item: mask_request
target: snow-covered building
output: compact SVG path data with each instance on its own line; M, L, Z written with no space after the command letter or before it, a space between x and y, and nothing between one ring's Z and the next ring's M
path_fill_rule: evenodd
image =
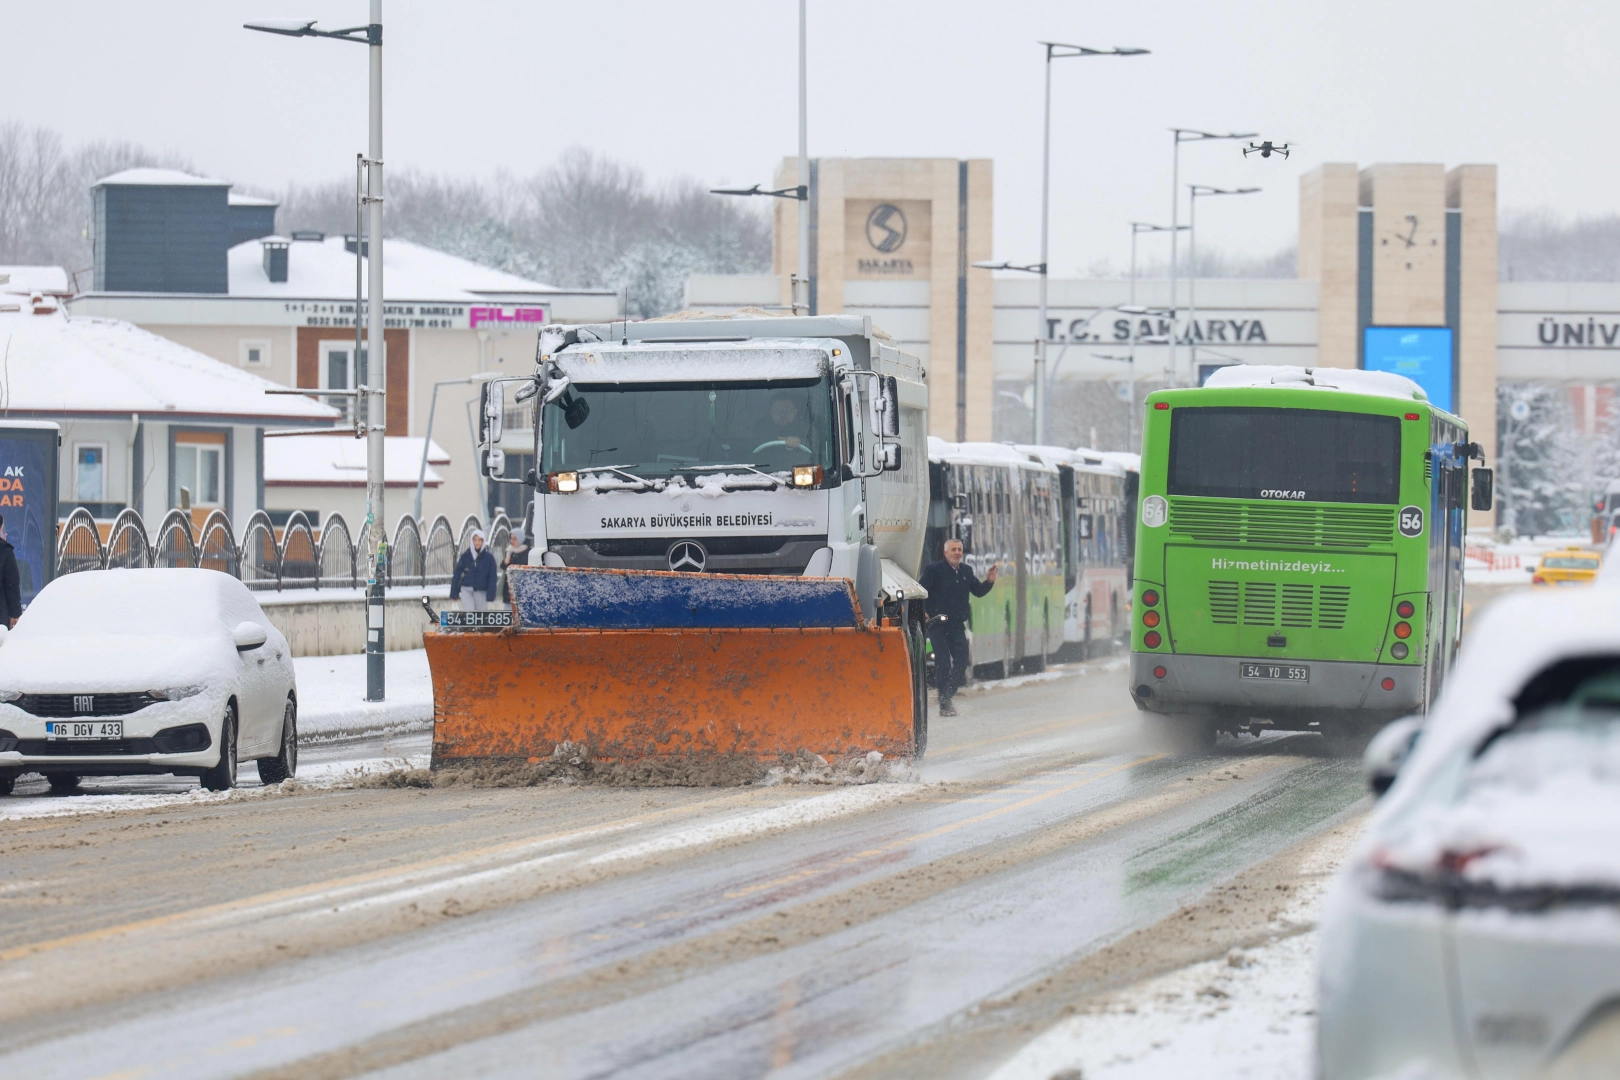
M366 250L355 238L302 231L239 238L273 224L275 207L266 200L234 195L223 181L143 168L109 176L93 187L98 266L95 288L68 301L71 313L123 319L238 368L291 387L351 388L362 378L367 351L354 348L357 261L364 281ZM547 322L604 321L622 317L622 298L616 291L563 289L536 282L407 241L390 239L385 242L387 427L389 437L431 438L459 465L425 496L424 512L460 518L468 513L486 514L468 416L476 405L478 376L531 371L539 327ZM389 487L384 512L388 521L411 507ZM435 430L427 431L436 383L450 383L440 388ZM496 498L516 499L516 486L493 485ZM518 476L533 463L509 454L509 466Z
M314 525L333 513L340 513L353 529L365 520L366 442L346 434L333 436L307 435L273 438L265 442L265 507L278 522L292 511L303 511ZM406 436L386 436L384 459L386 522L390 528L399 514L413 512L417 487L422 487L425 513L429 494L439 492L452 458L436 441ZM468 457L465 466L470 483L473 458Z
M102 520L131 505L148 521L155 522L169 509L187 504L199 526L210 510L222 509L238 521L265 504L265 432L281 428L331 427L341 418L338 411L302 395L267 395L277 384L123 321L92 317L69 317L55 297L37 290L11 293L12 283L0 283L0 416L10 420L54 420L61 428L59 499L62 515L81 504ZM48 280L47 268L22 268L38 273L10 275L13 282Z

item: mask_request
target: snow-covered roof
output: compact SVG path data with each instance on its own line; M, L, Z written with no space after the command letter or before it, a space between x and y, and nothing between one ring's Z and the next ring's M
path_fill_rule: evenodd
M1294 389L1329 389L1365 395L1395 398L1406 401L1427 401L1426 393L1414 381L1392 373L1340 368L1235 364L1222 367L1210 375L1204 386L1211 388L1228 388L1276 386Z
M383 246L388 301L444 301L481 304L491 298L530 297L538 299L563 290L491 268L408 241L388 239ZM271 282L264 268L262 240L256 239L237 244L228 251L228 293L231 297L352 300L355 292L355 258L340 235L319 241L289 241L286 282Z
M1087 451L1088 454L1093 454L1102 458L1106 461L1117 465L1126 472L1141 472L1141 454L1124 451Z
M1120 464L1103 456L1101 452L1085 448L1073 449L1043 445L1017 444L1016 449L1027 455L1034 455L1047 464L1055 466L1062 464L1081 470L1123 476L1125 471Z
M327 423L338 419L338 411L305 397L266 395L279 385L122 321L96 318L70 318L54 307L49 313L0 312L0 352L6 356L5 379L0 384L0 408L16 413L83 415L87 414L171 416L250 419L271 424Z
M264 443L264 478L267 486L322 486L363 487L366 481L366 444L346 432L342 435L319 435L267 438ZM421 469L424 438L388 435L384 441L384 465L385 487L414 487ZM429 442L425 486L436 487L444 478L433 466L451 464L451 457L437 442Z
M279 202L274 199L232 192L228 196L228 205L236 206L279 207Z
M16 293L25 294L40 293L50 295L71 295L72 289L65 268L58 266L34 265L0 265L0 293Z
M828 374L832 349L842 347L842 343L830 339L817 345L807 345L805 339L755 339L744 342L592 343L572 346L554 356L562 371L577 383L744 381L764 379L816 379Z
M229 182L169 169L144 167L124 170L96 181L92 188L107 185L196 186L229 187Z
M1056 467L1036 455L1032 456L1026 449L1008 443L976 442L953 443L934 436L928 436L928 455L930 460L954 464L1004 466L1013 465L1045 472L1056 473Z

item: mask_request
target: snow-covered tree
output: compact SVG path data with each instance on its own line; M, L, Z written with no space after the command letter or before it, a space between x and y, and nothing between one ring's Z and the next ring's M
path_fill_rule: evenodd
M1549 384L1502 382L1498 387L1497 489L1500 501L1499 520L1523 536L1585 530L1592 474L1590 447L1576 426L1567 388Z

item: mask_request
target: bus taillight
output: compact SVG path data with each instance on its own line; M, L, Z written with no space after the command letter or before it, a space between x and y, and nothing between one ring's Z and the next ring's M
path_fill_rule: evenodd
M1382 688L1386 691L1390 691L1394 690L1396 684L1394 679L1386 676L1381 683Z
M1165 678L1167 674L1167 669L1163 666L1156 666L1153 670L1154 677L1161 680Z
M1394 628L1394 633L1397 638L1404 639L1409 638L1412 632L1411 624L1404 622L1398 622Z
M1158 648L1162 643L1162 637L1156 630L1150 630L1144 636L1143 641L1145 646L1151 649Z
M1157 606L1160 599L1159 593L1153 589L1147 589L1142 594L1142 601L1145 606L1151 608Z
M1142 619L1143 624L1149 628L1153 628L1158 626L1160 622L1160 614L1154 610L1148 610L1143 614Z
M1398 616L1404 619L1412 617L1415 612L1415 606L1409 601L1402 601L1397 604L1396 609Z

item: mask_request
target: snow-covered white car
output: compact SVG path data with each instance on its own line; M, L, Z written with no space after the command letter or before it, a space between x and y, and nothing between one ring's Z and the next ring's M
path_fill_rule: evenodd
M1379 1078L1550 1078L1620 1076L1620 606L1601 589L1506 598L1487 610L1468 636L1455 667L1326 904L1321 943L1318 1074L1324 1080ZM1388 756L1391 744L1368 751Z
M256 760L261 780L273 784L293 775L297 764L297 702L294 667L286 640L267 619L251 592L233 576L207 569L112 569L59 576L40 591L0 646L0 794L9 794L21 773L42 772L55 790L72 790L87 775L171 774L200 777L203 787L220 791L236 785L238 760Z

